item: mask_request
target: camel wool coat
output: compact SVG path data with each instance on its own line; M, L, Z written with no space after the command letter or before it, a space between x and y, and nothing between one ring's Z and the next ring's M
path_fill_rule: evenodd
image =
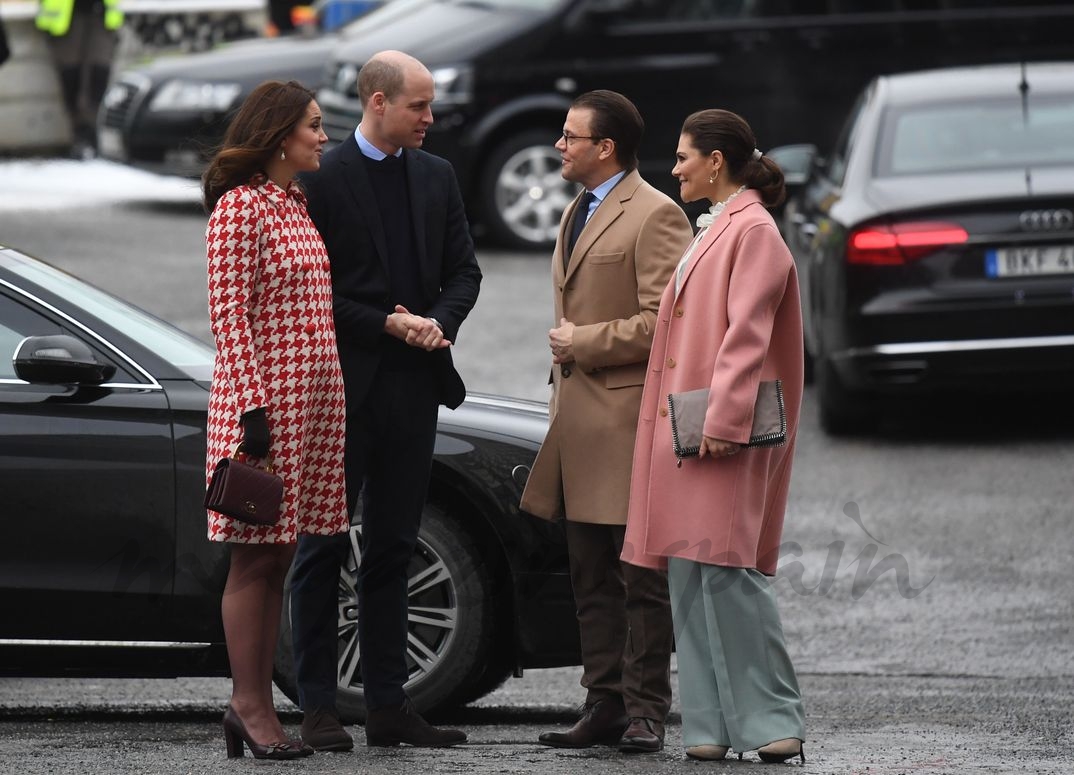
M686 267L678 294L673 280L662 295L640 412L631 483L629 514L622 560L645 567L666 568L668 556L727 567L752 568L769 575L775 573L787 499L803 389L803 336L797 275L791 255L757 192L748 189L731 201L702 238ZM667 409L667 394L707 387L711 390L704 426L704 435L742 443L748 441L759 382L782 379L787 419L787 443L783 447L746 449L724 458L685 459L678 468Z
M552 368L549 430L532 469L521 502L521 509L538 517L597 524L625 524L638 409L660 296L692 235L689 222L678 204L645 182L637 171L628 172L611 190L591 216L564 268L564 253L580 196L564 212L552 261L554 326L563 318L575 324L572 346L575 360Z

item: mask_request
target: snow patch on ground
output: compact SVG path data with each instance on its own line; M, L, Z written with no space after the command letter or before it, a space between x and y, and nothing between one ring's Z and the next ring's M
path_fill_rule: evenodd
M176 203L198 203L201 198L198 180L159 175L103 160L18 159L0 162L0 212L91 206L130 201Z

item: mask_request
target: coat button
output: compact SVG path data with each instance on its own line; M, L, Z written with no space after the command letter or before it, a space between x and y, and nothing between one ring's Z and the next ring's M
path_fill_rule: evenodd
M659 410L659 414L661 417L665 417L668 415L668 411L666 407L661 407Z
M667 364L668 368L674 368L676 365L676 361L672 358L669 357L667 360Z
M309 261L307 261L302 263L302 268L307 272L311 271L313 268L313 263Z
M679 307L675 309L675 317L681 318L684 314L684 312L683 308Z
M571 368L565 365L561 367L561 373L562 377L567 378L571 377Z
M316 324L312 323L307 323L304 329L306 334L311 335L316 333L317 328Z

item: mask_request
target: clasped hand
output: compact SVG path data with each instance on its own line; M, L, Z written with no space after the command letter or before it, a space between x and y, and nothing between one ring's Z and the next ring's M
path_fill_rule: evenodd
M430 351L450 347L453 343L444 337L440 327L431 319L410 313L403 305L396 305L394 312L388 315L385 324L385 331L391 335L404 341L409 345Z
M573 348L573 336L575 325L564 318L561 318L559 327L549 330L549 345L553 355L553 364L561 364L568 363L574 361Z

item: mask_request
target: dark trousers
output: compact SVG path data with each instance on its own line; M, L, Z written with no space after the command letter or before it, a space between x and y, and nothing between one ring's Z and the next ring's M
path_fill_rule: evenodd
M348 405L345 462L348 506L352 513L361 492L362 549L358 575L358 631L362 679L367 709L401 706L405 698L408 588L407 568L415 547L430 476L440 392L431 369L398 372L379 370L364 401L359 406ZM337 608L340 565L346 558L350 543L345 535L326 537L300 536L295 560L291 588L291 620L300 703L303 710L335 709L338 651Z
M589 524L567 521L566 531L572 583L580 629L583 666L582 686L588 690L587 703L621 695L629 716L664 721L671 703L670 667L673 633L666 573L623 563L620 559L626 526Z

